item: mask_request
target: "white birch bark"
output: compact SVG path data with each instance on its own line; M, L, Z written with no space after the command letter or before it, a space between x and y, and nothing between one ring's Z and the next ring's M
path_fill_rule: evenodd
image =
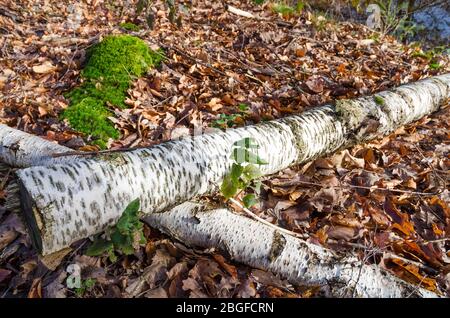
M364 265L353 257L340 257L315 245L311 245L300 240L278 233L271 228L238 215L233 214L225 209L212 209L206 212L198 211L204 208L200 205L188 202L164 214L152 214L147 217L147 221L155 227L173 235L182 241L188 244L206 247L217 247L229 253L234 259L250 265L272 271L288 278L294 283L303 284L328 284L330 295L339 296L387 297L423 296L427 297L435 295L425 290L415 288L404 282L393 277L374 266ZM65 162L77 160L77 157L63 157L55 159L48 155L53 152L68 151L69 149L13 129L0 125L0 159L14 165L26 166L33 164L51 165L56 161ZM348 288L339 288L340 284L346 284ZM260 238L255 245L255 237ZM17 155L18 149L22 152Z
M128 203L135 198L140 198L142 210L147 213L160 212L186 201L198 195L212 193L231 166L230 154L233 143L245 137L253 137L260 146L259 155L270 164L261 167L264 174L271 174L295 164L301 163L348 146L383 135L439 109L450 95L450 74L445 74L377 94L376 100L373 96L338 102L336 107L328 105L316 108L302 114L251 126L167 142L156 146L120 153L105 154L87 158L78 158L72 162L27 168L17 172L21 194L22 209L39 230L40 241L38 246L43 254L51 253L65 247L78 240L105 230L109 226L114 225Z
M301 285L320 286L327 297L380 297L384 298L425 297L437 297L435 293L412 285L396 277L374 265L367 265L353 256L338 255L321 247L282 233L273 228L243 216L238 215L223 208L206 208L202 204L191 202L186 202L164 213L153 213L145 217L144 221L153 227L159 229L189 246L199 246L205 248L216 248L228 254L232 259L251 266L273 272L289 280L292 284Z
M208 209L198 203L186 202L166 213L155 213L148 215L144 221L187 245L218 249L228 254L232 259L254 267L274 272L294 284L320 286L326 296L339 297L435 297L435 294L421 288L415 287L394 277L375 266L366 265L352 256L340 256L317 246L278 232L272 228L231 212L225 209ZM62 150L69 151L70 149L0 124L0 158L14 166L28 166L36 163L47 165L52 164L53 160L51 154ZM20 156L13 150L12 144L21 146ZM74 157L62 157L57 159L70 161Z
M15 167L26 167L52 164L61 161L56 158L52 158L51 155L57 153L62 153L71 151L71 149L58 144L13 128L12 128L0 123L0 161ZM69 157L63 160L71 159L73 159Z

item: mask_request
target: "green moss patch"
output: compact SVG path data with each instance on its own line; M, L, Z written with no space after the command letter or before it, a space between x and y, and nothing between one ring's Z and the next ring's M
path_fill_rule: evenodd
M112 123L107 117L112 115L110 111L106 108L100 100L91 97L87 97L77 104L70 107L64 112L64 116L69 119L71 126L76 128L80 132L98 137L96 143L103 148L106 146L106 141L110 138L118 138L119 134Z
M117 36L108 36L101 42L90 49L87 54L87 63L81 73L82 81L81 85L66 94L70 101L70 107L63 112L62 117L67 119L71 127L79 131L92 136L99 141L98 144L105 146L108 138L118 138L119 134L107 117L111 115L108 108L112 106L122 108L126 107L125 103L126 93L133 79L141 76L151 67L159 63L163 55L159 52L154 52L139 38L127 35L119 35Z

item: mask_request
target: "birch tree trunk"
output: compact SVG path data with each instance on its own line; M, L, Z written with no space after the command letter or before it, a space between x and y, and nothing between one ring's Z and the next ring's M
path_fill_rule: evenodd
M294 284L320 286L325 296L336 297L435 297L435 294L421 288L415 287L397 278L373 265L367 265L352 256L340 256L319 246L308 243L277 231L272 228L239 215L222 208L208 208L200 203L186 202L165 213L152 213L143 220L153 227L172 236L187 245L218 249L228 254L232 259L254 267L274 272ZM26 166L34 162L44 165L52 164L54 160L51 155L53 151L70 150L51 142L5 126L0 124L0 157L9 160L9 164ZM19 157L11 144L30 145L34 143L34 147L21 146L22 151ZM72 161L74 156L60 157L60 161Z
M135 198L140 198L142 210L147 213L161 212L197 196L215 191L232 164L230 154L233 143L245 137L253 137L260 146L259 155L270 164L261 167L264 174L271 174L295 164L301 163L348 146L387 134L401 126L439 109L450 95L450 73L379 93L373 96L338 102L336 106L322 106L298 115L256 125L167 142L159 145L127 152L97 155L90 158L80 157L67 163L33 167L17 171L21 197L22 209L32 223L31 228L39 230L36 234L38 248L44 254L59 250L82 238L98 233L115 224L128 203Z
M233 259L239 262L275 273L295 284L300 285L320 286L327 297L380 297L384 298L427 297L436 297L436 294L403 281L375 265L367 265L353 256L338 255L321 247L282 233L264 224L236 214L222 208L206 208L200 203L186 202L166 212L149 214L144 220L151 226L159 229L189 246L200 246L204 248L216 248L228 254Z

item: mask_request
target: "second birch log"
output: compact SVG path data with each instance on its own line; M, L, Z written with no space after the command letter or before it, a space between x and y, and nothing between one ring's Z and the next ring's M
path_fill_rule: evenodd
M155 213L147 215L144 220L150 225L161 230L172 237L190 246L199 246L203 248L214 248L226 253L234 260L258 268L274 272L292 283L298 285L320 286L326 297L372 297L393 298L424 297L437 297L435 293L410 284L396 277L375 265L365 264L353 256L345 256L336 254L321 247L282 233L266 225L248 218L235 214L224 208L207 208L202 204L191 202L186 202L164 213Z

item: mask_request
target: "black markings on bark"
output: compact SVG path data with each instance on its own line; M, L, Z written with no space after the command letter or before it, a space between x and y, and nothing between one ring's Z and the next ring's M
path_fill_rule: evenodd
M277 231L274 231L273 235L272 242L269 254L269 260L272 262L278 258L281 254L283 251L286 244L286 240L282 234Z
M71 170L71 168L67 168L67 173L71 179L75 182L77 181L77 180L74 174Z
M87 177L85 178L86 182L87 185L89 190L92 190L93 188L92 184L89 177ZM117 180L116 183L117 185Z
M55 188L55 184L53 179L52 176L49 176L49 181L52 187Z
M101 180L99 176L98 177L97 173L94 173L93 176L93 178L96 184L101 184Z
M65 185L61 182L59 181L55 183L56 189L61 192L64 192L66 188L65 189Z

